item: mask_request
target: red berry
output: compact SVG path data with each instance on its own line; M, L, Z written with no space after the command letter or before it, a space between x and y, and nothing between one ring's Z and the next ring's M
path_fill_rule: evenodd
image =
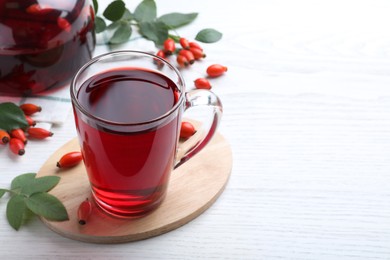
M27 143L27 139L25 134L23 130L21 129L12 129L10 133L11 137L16 138L20 140L25 144Z
M193 64L195 62L195 58L193 54L188 50L183 49L179 51L178 55L182 55L183 56L187 59L190 64Z
M188 40L185 38L180 38L179 42L183 49L189 49L190 47Z
M195 127L189 122L183 122L181 123L180 138L184 138L186 139L190 137L196 133Z
M36 125L36 121L29 116L25 115L25 118L29 126L35 126Z
M164 51L163 50L159 50L156 54L156 56L157 56L163 59L166 59L166 56ZM164 65L162 61L156 58L154 58L154 63L158 65L159 67Z
M71 152L64 155L63 155L57 163L57 167L60 168L69 168L74 166L78 164L82 161L82 156L81 152Z
M163 45L164 47L164 51L166 55L170 55L174 52L176 48L174 40L170 38L169 38L165 40Z
M174 101L175 105L179 100L180 96L181 93L176 89L175 88L174 95Z
M196 88L199 89L211 89L211 85L209 81L207 79L203 78L199 78L194 81L194 83Z
M79 205L78 212L78 221L80 225L85 225L90 216L92 212L92 203L87 199L86 199Z
M190 49L190 51L194 56L196 60L198 60L202 58L205 58L206 56L201 49L192 47L190 47L189 51Z
M70 32L71 30L71 25L68 20L64 19L66 18L58 17L57 19L57 23L58 27L67 32Z
M182 55L178 55L177 58L177 63L181 66L179 67L184 67L188 66L189 63L186 57Z
M30 14L41 15L46 14L54 10L54 9L49 6L45 5L37 4L33 4L26 8L26 12Z
M20 105L20 108L23 110L24 114L29 116L37 112L39 112L43 109L41 107L34 104L28 103Z
M9 142L9 147L10 149L13 153L21 156L22 155L25 153L24 146L25 148L25 145L20 139L16 138L11 138Z
M222 75L223 74L227 71L227 67L219 64L213 64L208 67L206 73L211 77L217 77Z
M39 4L34 4L30 5L27 9L26 7L26 12L32 14L38 14L40 13L42 9Z
M157 56L164 59L166 58L166 56L163 50L159 50L156 54L156 56Z
M37 128L33 127L34 128L29 128L27 131L29 137L35 138L38 139L44 139L53 135L53 133L45 129L41 128Z
M8 143L10 139L10 135L8 134L9 133L3 130L0 130L0 144L4 144Z
M203 49L198 43L194 42L189 42L189 46L193 48L197 48L203 51Z

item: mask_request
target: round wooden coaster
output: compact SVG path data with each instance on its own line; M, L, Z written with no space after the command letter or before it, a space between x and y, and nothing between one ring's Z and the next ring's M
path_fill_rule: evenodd
M78 207L82 201L91 196L87 175L83 163L71 169L61 170L56 167L56 163L63 154L80 149L76 138L72 140L56 151L46 162L39 171L37 175L39 177L50 175L56 175L61 177L60 183L50 192L62 201L69 213L69 221L59 222L54 222L42 219L43 223L52 230L65 237L80 241L96 243L120 243L140 240L166 233L187 223L198 216L213 204L224 189L231 173L232 163L232 155L230 145L218 132L211 141L201 152L172 172L166 198L159 208L148 215L137 219L121 219L109 216L94 205L92 214L85 225L79 225L77 218Z

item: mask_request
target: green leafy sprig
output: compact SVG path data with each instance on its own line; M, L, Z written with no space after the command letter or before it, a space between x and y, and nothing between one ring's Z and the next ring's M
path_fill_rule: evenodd
M180 27L187 25L196 19L199 13L183 13L173 12L157 17L157 7L154 0L144 0L138 4L133 12L130 11L123 0L116 0L111 2L102 13L102 16L98 14L99 9L98 0L93 0L94 7L96 15L95 22L95 32L98 34L107 31L114 32L106 44L119 44L128 41L131 37L134 28L138 29L139 33L145 38L154 42L156 46L161 46L165 40L169 37L177 39L178 35L171 35L170 32ZM219 41L222 37L222 33L212 28L207 28L198 32L195 38L197 40L204 43L213 43Z
M15 177L11 183L11 189L4 189L0 188L0 199L5 193L9 193L9 200L7 204L6 213L7 219L10 225L17 231L29 217L35 215L40 216L51 221L64 221L69 219L66 209L60 200L47 192L53 189L59 182L61 177L55 176L46 176L37 178L35 173L27 173Z

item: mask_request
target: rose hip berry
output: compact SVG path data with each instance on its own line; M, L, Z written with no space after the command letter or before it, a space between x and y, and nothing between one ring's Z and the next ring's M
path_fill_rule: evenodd
M34 127L33 128L29 128L27 131L29 137L35 138L38 139L45 139L45 138L53 136L53 134L52 132L42 128L38 128Z
M37 4L33 4L26 8L26 12L30 14L32 14L41 15L46 14L54 10L54 9L49 6L45 5Z
M36 121L29 116L25 115L25 118L29 126L35 126L36 125Z
M180 67L185 67L189 65L189 63L186 57L182 55L178 55L176 59L178 64L179 64Z
M92 212L92 203L87 199L86 199L79 205L78 212L78 223L81 225L85 225L90 216Z
M11 137L16 138L20 140L25 144L27 143L27 139L25 134L23 130L21 129L14 129L10 131L10 133Z
M195 62L195 58L193 54L188 50L183 49L179 51L178 55L184 56L188 61L191 65L192 64Z
M181 37L179 40L179 42L183 49L189 49L190 47L188 40L185 38Z
M57 163L57 167L60 168L69 168L74 166L78 164L82 161L82 156L81 152L70 152L64 155L63 155Z
M175 90L174 93L174 99L175 103L174 101L175 105L179 100L180 96L181 93L177 90Z
M40 13L42 9L39 4L34 4L30 5L27 9L26 7L26 12L32 14L38 14Z
M8 134L9 133L3 130L0 130L0 144L5 144L9 142L10 140L10 135Z
M166 55L172 55L176 48L174 40L170 38L169 38L165 40L163 45L164 47L164 51Z
M209 81L207 79L203 78L199 78L194 81L194 83L196 88L199 89L211 89L211 85Z
M195 48L199 49L203 51L203 49L198 43L194 42L189 42L190 49L191 48Z
M190 49L189 49L191 53L192 53L196 60L198 60L206 57L206 55L202 52L204 51L198 48L190 47Z
M156 54L156 56L160 57L161 58L166 59L166 56L164 51L163 50L159 50Z
M216 77L221 76L225 72L227 71L227 67L219 64L213 64L208 67L206 71L209 76L212 77Z
M70 32L71 30L71 25L65 18L59 17L57 19L57 23L58 27L67 32Z
M25 152L24 148L25 146L25 145L20 139L16 138L11 138L9 142L9 147L10 149L14 154L22 156Z
M43 109L41 107L34 104L28 103L20 105L20 107L24 113L25 115L29 116L37 112L39 112Z
M186 139L192 136L196 133L195 127L189 122L185 122L185 121L181 123L180 138L184 138Z
M159 50L156 54L156 56L157 56L165 60L166 60L166 56L164 51L163 50ZM165 64L162 61L156 58L154 58L154 63L160 67L161 67Z

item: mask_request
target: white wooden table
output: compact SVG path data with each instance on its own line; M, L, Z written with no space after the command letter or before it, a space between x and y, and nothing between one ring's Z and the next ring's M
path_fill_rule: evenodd
M390 259L390 29L390 2L386 0L342 0L312 1L308 0L248 1L184 1L157 1L159 14L175 11L200 13L197 21L177 31L182 35L192 39L201 28L212 27L224 32L224 38L218 43L204 46L208 58L182 73L190 86L193 79L202 75L208 64L220 63L230 67L227 75L214 80L213 91L220 96L224 104L224 117L219 131L228 139L232 147L234 160L231 178L225 191L213 206L202 215L186 225L169 233L143 241L114 245L100 245L78 242L62 237L46 228L37 218L16 232L8 224L5 216L6 200L0 199L0 259L170 259ZM16 159L0 146L0 187L8 187L13 177L24 172L36 172L53 152L76 135L72 116L70 113L65 124L53 127L54 137L44 142L30 142L27 153L21 158ZM104 46L98 46L96 53L107 51ZM139 1L130 1L133 7Z

